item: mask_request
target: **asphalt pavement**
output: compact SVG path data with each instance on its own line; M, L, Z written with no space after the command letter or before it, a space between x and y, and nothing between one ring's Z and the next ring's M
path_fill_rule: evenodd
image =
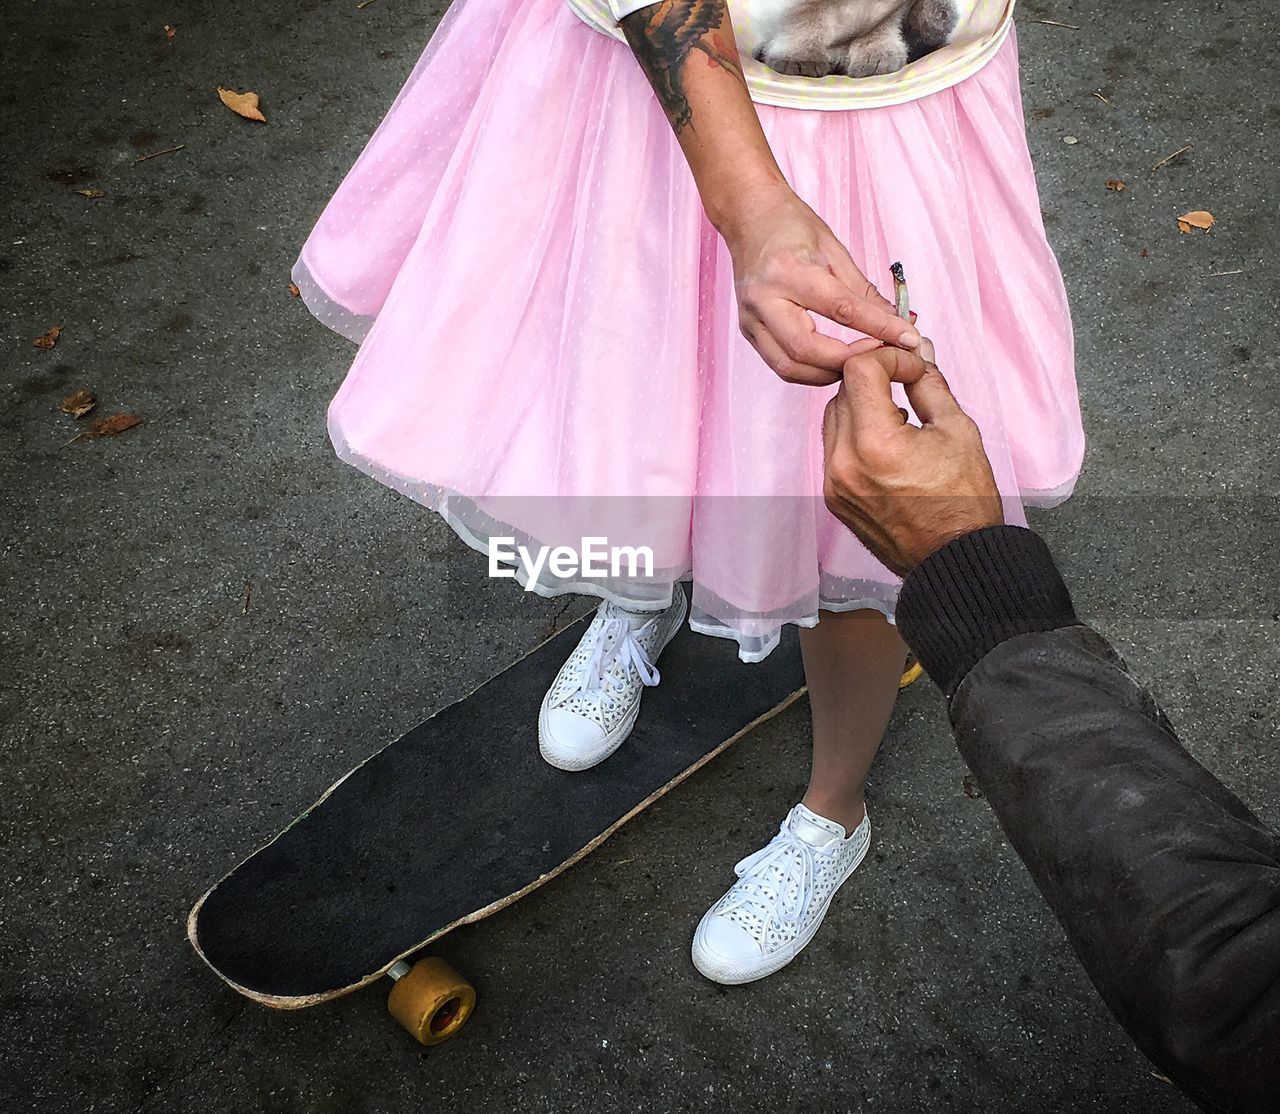
M588 600L545 601L487 581L484 565L436 518L333 458L323 413L353 354L288 292L289 268L312 222L410 71L444 6L404 0L294 4L26 1L7 5L0 81L4 386L0 449L5 509L0 624L0 1103L5 1110L232 1111L606 1110L1181 1111L1191 1107L1150 1069L1102 1007L980 796L967 794L938 695L922 682L903 697L870 786L876 845L813 945L782 975L733 991L703 982L687 958L694 923L796 798L806 772L808 712L802 701L710 765L558 881L436 949L476 982L481 1006L462 1035L436 1050L422 1050L392 1023L375 988L317 1009L278 1013L248 1003L215 979L186 945L184 915L205 888L369 752L473 688L589 607ZM1274 683L1280 668L1277 589L1277 186L1280 122L1273 68L1280 23L1266 0L1183 3L1024 0L1018 7L1027 118L1047 226L1072 297L1089 453L1076 499L1035 519L1062 559L1082 614L1106 633L1157 694L1191 750L1269 821L1280 822ZM96 394L99 414L136 413L143 423L116 436L82 440L58 401L82 387ZM260 91L269 125L240 121L217 101L217 85ZM1215 214L1212 231L1180 233L1175 218L1194 209ZM55 325L63 331L50 350L31 343Z

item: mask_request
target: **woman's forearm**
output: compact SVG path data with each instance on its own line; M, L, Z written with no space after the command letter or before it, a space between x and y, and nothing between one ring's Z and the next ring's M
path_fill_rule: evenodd
M915 349L922 341L914 327L898 317L823 220L791 189L773 156L745 82L726 0L667 0L621 15L635 0L619 0L614 5L626 37L666 113L694 177L706 215L724 239L732 260L740 330L770 368L788 382L827 386L839 382L851 346L818 330L813 314L886 343Z
M789 189L767 143L743 77L735 37L726 0L664 0L627 15L620 24L669 119L692 172L709 219L725 235L759 202L766 204L774 196Z

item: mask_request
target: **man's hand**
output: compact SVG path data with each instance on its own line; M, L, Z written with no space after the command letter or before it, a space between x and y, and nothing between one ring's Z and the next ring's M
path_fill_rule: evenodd
M824 414L825 503L891 571L903 576L928 555L960 536L984 527L1003 524L1003 510L998 490L975 423L962 411L933 361L933 347L926 339L919 353L883 346L852 356L844 365L843 383ZM891 382L901 382L922 426L913 426L891 397Z

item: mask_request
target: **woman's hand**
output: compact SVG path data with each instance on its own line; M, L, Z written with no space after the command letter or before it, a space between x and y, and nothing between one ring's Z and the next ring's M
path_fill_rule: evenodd
M854 350L850 345L819 332L808 310L883 342L912 350L920 346L920 335L911 324L899 318L891 305L865 277L825 223L788 187L766 191L768 196L736 207L733 220L720 226L733 260L741 331L773 371L786 381L814 386L839 383L843 366Z

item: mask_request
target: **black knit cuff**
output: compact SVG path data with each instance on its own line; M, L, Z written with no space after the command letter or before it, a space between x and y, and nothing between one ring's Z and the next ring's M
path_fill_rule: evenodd
M1020 634L1052 630L1078 624L1070 596L1045 542L1028 528L1001 526L981 529L957 539L931 555L907 575L899 599L895 618L902 637L949 699L971 669L995 646Z

